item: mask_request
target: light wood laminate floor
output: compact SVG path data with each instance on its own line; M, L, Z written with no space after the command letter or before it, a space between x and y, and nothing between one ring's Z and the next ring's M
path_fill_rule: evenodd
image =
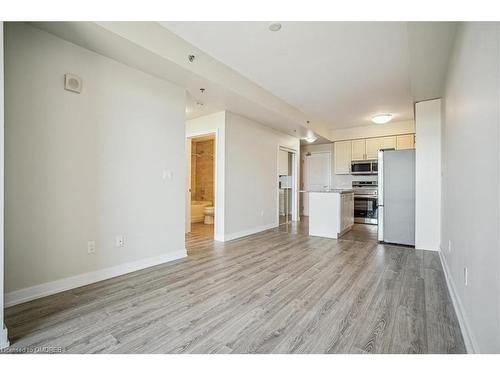
M303 220L300 224L288 225L234 241L219 243L200 235L187 235L188 258L180 260L54 295L6 309L6 321L12 346L19 348L48 346L59 347L66 353L463 353L465 349L437 253L378 244L362 226L338 240L307 236L307 221Z

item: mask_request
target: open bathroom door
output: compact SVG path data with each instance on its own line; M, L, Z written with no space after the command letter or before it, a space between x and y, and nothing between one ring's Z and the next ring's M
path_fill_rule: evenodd
M186 218L185 227L185 232L187 233L191 232L191 158L191 149L192 143L191 138L186 138L186 207L185 220Z

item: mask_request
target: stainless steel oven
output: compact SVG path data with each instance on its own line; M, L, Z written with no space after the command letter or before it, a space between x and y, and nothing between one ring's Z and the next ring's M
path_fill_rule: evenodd
M378 222L378 186L377 181L353 181L352 185L354 193L354 221L358 223L377 224Z
M351 174L356 175L368 175L377 174L378 172L378 161L376 160L369 160L365 161L352 161L351 164Z

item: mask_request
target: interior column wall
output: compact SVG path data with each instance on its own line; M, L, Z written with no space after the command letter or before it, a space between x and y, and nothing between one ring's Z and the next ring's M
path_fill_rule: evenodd
M500 353L500 217L499 213L500 201L500 129L500 32L498 23L478 22L460 24L449 69L444 100L443 163L443 209L441 254L468 350L473 352ZM464 275L467 268L467 281Z
M439 251L440 242L441 220L441 138L442 120L441 116L442 108L441 98L417 103L415 111L416 123L416 183L415 214L415 247L418 249Z
M281 147L297 152L294 175L296 180L294 184L298 187L300 139L279 132L247 118L230 112L226 112L226 183L225 240L236 238L278 226L278 154ZM294 207L298 207L298 194L295 195Z

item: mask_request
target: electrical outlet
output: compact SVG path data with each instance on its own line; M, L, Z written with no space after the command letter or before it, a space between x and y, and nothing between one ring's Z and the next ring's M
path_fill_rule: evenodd
M467 267L464 267L464 285L467 286L468 286L468 271Z
M117 235L116 238L116 247L124 247L124 236L122 235Z
M95 253L96 248L95 241L88 241L87 246L87 248L88 254Z
M448 252L450 252L451 254L452 248L452 244L450 239L448 242Z

